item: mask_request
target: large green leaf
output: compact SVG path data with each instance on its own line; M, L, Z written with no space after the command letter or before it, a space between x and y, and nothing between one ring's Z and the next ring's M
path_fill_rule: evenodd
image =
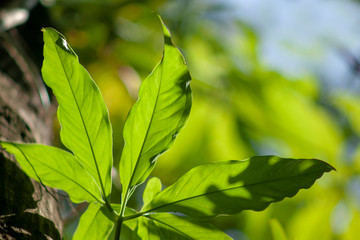
M6 148L7 152L14 154L18 162L26 174L36 180L41 182L43 184L63 190L67 192L73 202L80 202L84 201L93 202L103 202L101 196L101 192L94 180L72 154L63 150L53 147L44 145L32 144L19 144L15 143L1 142L2 147Z
M191 91L189 83L191 79L185 62L183 57L179 51L171 42L170 33L163 24L165 39L164 55L162 59L152 72L143 82L139 92L139 96L138 100L132 108L126 121L124 128L124 136L125 144L119 166L120 170L120 176L123 186L123 198L128 192L130 188L142 182L147 178L154 166L157 157L168 149L174 141L177 135L184 125L188 117L191 106Z
M145 216L139 217L138 222L137 233L141 240L160 240L165 239L178 240L201 239L211 240L215 240L232 239L221 231L209 224L204 222L198 222L190 219L186 217L183 217L167 213L156 213Z
M292 197L302 188L308 188L325 172L335 169L323 161L312 159L289 159L272 156L258 156L242 161L229 161L199 166L191 170L172 185L155 196L153 200L146 206L144 207L143 212L180 212L184 214L198 218L209 218L221 214L234 214L247 209L258 211L265 209L270 203L282 200L285 197Z
M94 239L98 239L100 240L105 239L109 239L108 238L115 223L115 217L110 213L106 207L103 207L99 204L90 203L87 210L83 214L80 219L79 224L73 237L74 240Z
M59 105L57 114L61 127L60 137L63 144L74 153L75 157L81 162L84 167L94 178L106 196L110 195L111 187L112 147L112 132L107 109L101 94L97 86L83 66L80 64L77 56L61 34L55 30L50 28L43 29L44 35L44 60L42 70L45 83L53 90Z

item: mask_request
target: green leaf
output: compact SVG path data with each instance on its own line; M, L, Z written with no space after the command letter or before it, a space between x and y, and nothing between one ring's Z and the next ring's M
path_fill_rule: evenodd
M328 172L335 169L326 163L319 160L311 159L289 159L272 156L258 156L242 161L233 161L221 162L200 166L193 169L180 178L178 181L155 196L153 200L143 209L143 213L150 212L180 212L186 215L202 219L210 218L222 214L234 214L247 209L258 211L265 209L270 203L279 201L286 197L292 197L302 188L309 188L324 172Z
M106 207L103 207L99 204L90 203L87 210L83 214L80 219L79 224L73 237L74 240L93 239L108 239L108 238L115 223L115 219Z
M95 181L72 154L63 150L53 147L44 145L32 144L21 144L5 142L1 142L2 147L6 148L7 152L14 154L19 164L27 175L43 184L63 190L69 194L71 201L76 203L84 201L95 202L102 202L101 193Z
M207 223L194 221L186 217L183 217L167 213L157 213L140 217L138 220L138 228L137 232L141 240L169 239L174 240L204 239L209 240L232 239L221 231L217 229L211 225Z
M144 190L143 197L143 204L144 206L148 204L154 197L157 194L161 191L162 187L162 185L160 179L156 177L150 178Z
M55 30L50 28L43 29L44 35L44 60L42 70L43 77L46 84L53 90L59 105L57 114L61 127L60 135L62 143L73 152L76 158L81 162L84 167L94 178L100 187L106 197L110 194L111 188L111 169L113 161L112 156L112 132L107 109L101 94L97 86L88 73L79 62L77 56L61 34Z
M184 125L190 112L192 94L191 96L190 82L191 78L188 71L183 57L177 48L172 44L169 32L163 24L165 39L164 54L162 59L152 72L143 82L139 92L139 98L131 110L127 118L124 128L124 136L125 144L119 166L120 172L120 176L123 186L123 199L132 192L131 188L143 182L148 176L154 167L157 157L168 149L173 143L177 135Z

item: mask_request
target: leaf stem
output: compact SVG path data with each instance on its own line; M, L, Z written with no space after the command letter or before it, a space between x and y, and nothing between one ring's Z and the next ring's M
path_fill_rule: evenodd
M129 193L129 189L127 189L125 195L124 193L123 199L121 203L120 214L119 212L120 217L124 217L125 213L125 210L129 197L128 198Z
M120 215L116 223L115 237L114 240L120 240L121 229L123 220L123 217L121 216Z
M131 189L127 188L122 200L121 205L119 216L116 223L115 237L114 240L119 240L120 238L121 230L121 226L125 215L125 211L127 203L134 190L134 188Z
M107 200L107 198L105 198L105 204L106 208L110 211L112 215L116 215L115 211L114 210L111 206L111 205Z

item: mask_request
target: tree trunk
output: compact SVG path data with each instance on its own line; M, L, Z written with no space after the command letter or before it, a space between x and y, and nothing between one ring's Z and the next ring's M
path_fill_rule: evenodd
M19 142L33 142L45 144L51 144L52 136L52 115L50 109L49 99L39 73L38 68L24 53L24 45L18 31L14 29L7 31L0 30L0 139ZM59 204L54 189L46 188L27 176L20 168L12 156L1 150L0 155L0 239L61 239L62 223L59 210ZM40 30L34 34L41 34Z

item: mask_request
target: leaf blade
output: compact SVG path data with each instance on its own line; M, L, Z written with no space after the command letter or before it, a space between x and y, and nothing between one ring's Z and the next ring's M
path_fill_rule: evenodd
M180 212L189 216L202 219L206 219L214 217L220 214L234 214L247 209L258 211L265 209L270 203L279 201L286 197L293 197L301 188L308 188L324 173L335 169L323 161L312 159L289 159L272 156L263 156L261 157L255 157L242 161L236 161L220 162L197 167L188 172L172 185L158 194L154 198L148 205L144 207L143 212Z
M110 213L106 207L102 207L100 204L96 204L90 203L87 210L81 215L79 224L73 237L73 240L94 239L107 239L110 234L113 227L114 227L115 221Z
M187 69L186 64L180 52L171 42L170 35L164 24L163 24L165 43L163 58L154 69L152 73L144 80L139 91L139 96L138 100L131 109L124 127L124 136L125 144L119 165L120 173L120 178L124 187L123 198L129 190L129 189L144 181L148 176L153 168L157 157L167 150L173 143L177 135L184 125L188 117L191 106L191 90L189 85L191 78Z
M103 193L106 197L110 194L111 188L112 146L112 132L107 109L101 94L97 86L88 73L79 62L77 56L66 41L65 37L55 30L50 28L43 29L44 35L44 60L42 70L43 77L45 82L53 91L59 104L58 111L58 119L61 125L60 137L63 144L70 149L83 165L86 170L94 177L102 189Z
M144 190L143 197L143 204L144 206L148 204L161 190L162 189L162 185L160 179L156 177L150 178Z
M51 187L54 187L66 191L69 195L71 200L76 203L84 201L93 202L102 202L100 190L94 180L85 170L82 166L72 154L63 150L50 146L35 144L22 144L5 142L1 142L1 145L10 153L14 154L19 164L27 175L40 182Z

